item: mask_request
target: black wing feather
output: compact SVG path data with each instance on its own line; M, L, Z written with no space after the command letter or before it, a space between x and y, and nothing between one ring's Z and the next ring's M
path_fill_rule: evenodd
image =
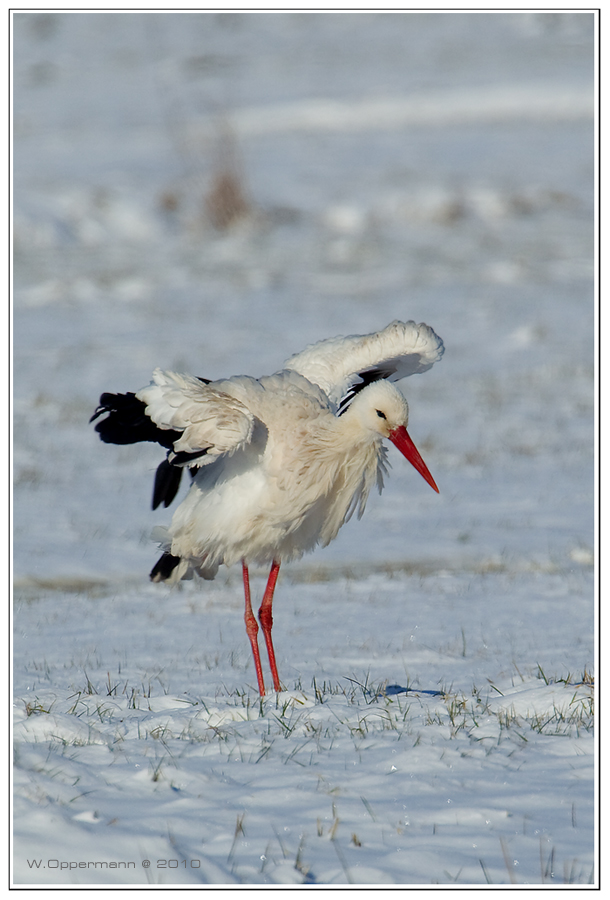
M357 375L361 380L351 386L347 393L341 400L338 407L337 414L339 416L345 412L356 395L367 386L375 381L388 378L396 372L396 365L388 365L384 367L380 366L361 371Z
M159 582L167 580L170 577L173 570L180 562L180 558L166 552L159 559L151 571L149 576L151 581L155 582Z
M145 414L146 404L137 398L133 392L122 394L103 393L100 398L100 404L91 418L91 423L105 413L110 413L107 417L98 422L95 428L102 441L121 445L147 441L157 443L169 450L173 450L173 444L181 437L181 431L160 428Z
M91 423L107 412L107 416L96 424L95 429L103 442L123 445L141 442L150 442L157 443L168 450L168 458L157 467L153 492L152 508L156 509L162 502L167 508L176 496L181 480L183 468L193 461L206 454L206 450L189 453L184 452L174 453L174 444L181 436L182 432L174 429L160 429L146 414L146 404L137 398L133 391L123 394L103 393L100 398L100 403L90 420ZM191 475L195 474L196 466L189 466ZM205 384L210 383L209 379L199 378Z
M158 467L156 472L153 492L152 509L156 509L162 502L166 508L171 504L178 491L182 475L182 468L174 466L166 459Z

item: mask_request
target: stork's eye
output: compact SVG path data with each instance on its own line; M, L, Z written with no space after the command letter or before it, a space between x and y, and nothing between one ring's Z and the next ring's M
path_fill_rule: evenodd
M387 418L384 412L380 410L376 410L377 416L383 419L387 419Z

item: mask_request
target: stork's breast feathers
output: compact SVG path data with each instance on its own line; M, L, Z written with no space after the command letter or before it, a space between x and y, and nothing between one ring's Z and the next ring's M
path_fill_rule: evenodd
M174 429L182 432L181 436L174 444L174 452L191 454L200 451L207 451L201 462L210 462L219 455L232 452L251 441L255 418L242 402L210 385L205 384L195 377L156 369L153 375L153 382L135 395L146 404L146 413L161 429Z

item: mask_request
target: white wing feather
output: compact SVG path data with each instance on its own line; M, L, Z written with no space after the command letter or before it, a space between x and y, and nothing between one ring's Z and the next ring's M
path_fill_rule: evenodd
M395 321L378 333L328 339L314 344L287 360L285 368L297 372L322 389L337 408L344 407L359 389L371 381L383 378L394 381L413 374L425 372L442 357L444 350L443 342L430 327L422 323Z
M180 439L174 442L174 452L191 454L201 451L206 453L198 461L198 465L209 463L220 455L233 452L251 441L255 418L243 403L212 385L204 383L195 377L156 369L153 374L153 383L137 392L136 397L146 403L146 413L159 428L182 431Z

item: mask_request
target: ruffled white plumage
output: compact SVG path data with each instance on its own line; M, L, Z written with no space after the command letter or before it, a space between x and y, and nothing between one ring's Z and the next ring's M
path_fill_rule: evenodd
M321 341L289 359L281 372L257 379L241 375L211 383L193 376L155 370L151 384L134 394L103 394L91 421L109 413L95 427L104 442L121 444L153 440L168 450L168 456L157 469L152 507L172 502L180 485L181 467L188 467L194 477L190 490L176 510L169 527L154 530L165 551L150 573L153 581L174 582L195 572L206 578L213 578L220 564L243 563L246 629L252 647L260 695L266 693L257 640L258 626L251 607L248 567L250 563L271 563L270 575L259 612L275 689L281 689L271 634L273 596L281 561L298 558L319 544L327 545L355 512L362 516L372 486L382 489L387 460L383 439L388 438L435 490L439 490L406 430L409 412L405 398L391 382L428 369L443 356L443 343L429 326L395 321L380 333Z
M156 369L153 374L153 382L147 387L136 393L136 397L146 403L146 413L156 425L162 429L182 431L181 437L174 444L174 452L194 453L199 450L205 451L205 457L201 457L201 465L212 463L215 457L231 452L250 443L255 418L245 404L216 386L204 383L195 377Z
M180 431L168 458L179 464L199 467L188 494L177 509L162 542L165 551L182 560L171 575L173 581L193 570L212 578L219 565L238 562L261 563L299 558L318 544L326 546L355 511L363 513L370 490L376 484L381 491L387 456L380 432L362 424L362 411L375 405L390 404L397 420L407 420L407 406L401 394L387 382L429 369L442 355L444 345L431 328L422 324L394 322L378 334L324 340L290 358L279 373L258 379L242 375L208 384L191 376L155 370L152 383L135 395L146 404L146 414L160 428ZM188 461L181 461L177 454L187 455Z

